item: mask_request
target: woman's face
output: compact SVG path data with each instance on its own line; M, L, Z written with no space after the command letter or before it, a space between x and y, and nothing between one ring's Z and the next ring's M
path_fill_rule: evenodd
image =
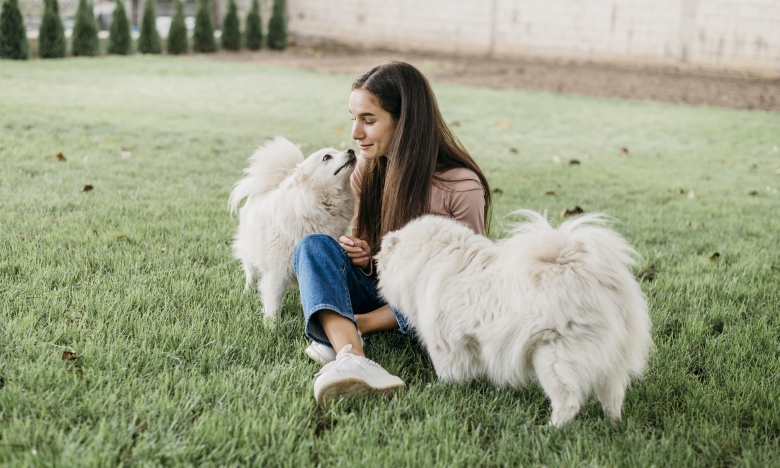
M375 159L387 154L396 129L397 123L388 112L380 107L378 99L370 92L360 89L356 89L351 92L349 103L349 109L353 117L352 138L359 143L362 157L366 159Z

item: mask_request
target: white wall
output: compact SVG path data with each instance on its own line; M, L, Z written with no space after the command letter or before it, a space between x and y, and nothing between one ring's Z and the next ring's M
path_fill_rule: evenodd
M744 71L780 77L780 0L389 0L288 0L289 29L295 40L314 42L331 41L355 46L398 50L501 57L535 57L646 65L670 65L717 70Z

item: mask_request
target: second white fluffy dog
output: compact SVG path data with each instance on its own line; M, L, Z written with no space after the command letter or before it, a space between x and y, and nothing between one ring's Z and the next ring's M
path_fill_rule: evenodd
M628 268L637 253L616 233L602 226L606 220L600 215L587 215L565 222L556 231L544 217L532 211L520 211L531 221L517 226L512 236L495 244L488 238L474 234L469 228L443 217L425 216L384 237L377 258L380 291L389 302L399 308L426 346L440 380L461 381L484 378L500 386L524 386L534 374L552 403L551 425L562 426L576 415L594 389L606 414L618 420L629 378L643 374L652 345L648 312L642 291Z
M235 257L241 260L246 277L245 289L252 289L260 276L259 288L263 303L263 312L266 317L273 317L281 307L285 291L296 282L292 261L294 246L304 235L316 233L326 234L336 239L345 233L354 214L355 196L350 184L350 177L355 167L356 157L352 149L343 152L330 148L319 150L305 159L300 149L284 137L277 137L258 149L249 159L250 166L245 170L245 177L235 184L229 198L229 207L233 213L244 198L248 199L239 212L240 223L233 245Z

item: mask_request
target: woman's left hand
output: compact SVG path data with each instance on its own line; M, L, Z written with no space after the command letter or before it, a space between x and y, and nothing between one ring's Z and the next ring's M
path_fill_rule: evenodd
M352 263L357 266L364 269L370 265L371 259L371 249L366 241L355 237L347 236L342 236L338 239L341 245L347 253Z

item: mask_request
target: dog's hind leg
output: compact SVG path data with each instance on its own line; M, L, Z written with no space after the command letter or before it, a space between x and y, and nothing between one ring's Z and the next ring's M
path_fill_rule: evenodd
M254 289L256 284L256 273L253 267L247 262L243 261L242 263L245 274L246 280L244 289L246 293Z
M553 340L539 345L533 355L533 366L540 384L551 401L552 413L550 424L560 428L577 415L580 409L583 393L580 382L578 380L574 363L565 361L556 350L557 345Z
M269 272L263 275L259 285L259 289L262 297L263 305L263 313L265 317L270 318L274 317L281 308L283 299L287 288L287 281L279 275L275 275Z
M621 419L621 410L628 379L627 375L612 375L600 382L596 387L596 392L603 409L605 413L614 421Z

